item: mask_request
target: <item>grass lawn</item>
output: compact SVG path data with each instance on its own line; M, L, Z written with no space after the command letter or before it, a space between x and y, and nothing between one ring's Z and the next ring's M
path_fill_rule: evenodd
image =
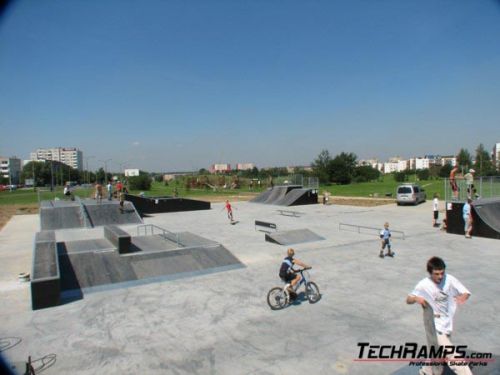
M262 187L260 190L256 189L251 191L247 189L218 189L214 191L211 189L185 189L185 187L179 185L177 188L179 197L191 198L202 197L213 197L241 195L252 195L264 190ZM38 192L34 192L33 189L19 189L14 191L4 191L0 192L0 207L4 205L38 205ZM166 187L163 183L154 182L150 190L145 192L145 196L172 196L176 187L173 183ZM46 191L40 191L40 200L54 200L56 197L62 200L67 199L63 194L63 187L57 187L54 192ZM94 188L78 188L73 190L74 194L82 198L93 197ZM139 194L140 190L130 190L131 194ZM105 198L107 193L104 188L104 192Z
M67 199L63 194L63 187L57 187L54 192L46 191L35 192L31 189L19 189L11 192L7 191L0 192L0 228L7 222L12 215L17 214L38 212L38 202L39 200ZM214 202L235 197L245 200L249 198L266 189L265 187L251 190L247 188L237 189L218 189L214 191L210 189L187 189L180 184L171 183L167 186L158 182L153 182L151 190L145 192L145 196L172 196L176 187L180 197L208 200ZM365 183L355 183L348 185L320 185L319 194L323 194L324 190L330 192L332 196L363 197L375 197L384 198L387 193L392 193L392 198L395 198L397 185L401 184L393 180L393 175L386 175L381 181ZM428 199L432 199L434 192L438 193L441 199L444 199L444 185L443 180L430 180L418 182L426 191ZM94 188L78 188L74 190L74 194L82 198L92 197L94 193ZM141 191L131 191L132 194L137 194Z
M385 197L389 192L395 199L397 186L401 184L401 183L394 180L392 175L385 175L382 180L374 182L358 183L354 183L347 185L320 185L320 195L325 191L330 192L332 196L374 197ZM419 181L416 183L421 186L426 192L428 199L432 199L434 193L438 193L440 198L444 199L444 183L442 179L437 180ZM415 177L411 175L410 180L406 183L415 183Z
M386 175L381 181L364 183L355 183L347 185L321 185L319 191L321 195L325 190L329 192L334 196L371 197L385 197L387 193L392 193L392 197L395 197L397 187L400 183L396 182L391 175ZM146 196L172 196L176 187L177 187L179 197L190 197L194 198L201 197L213 197L241 195L253 195L262 191L266 188L249 190L248 188L238 189L218 189L214 191L211 189L187 189L183 186L172 183L166 186L162 183L154 182L150 191L145 192ZM12 192L6 191L0 192L0 206L5 205L38 205L38 193L30 189L19 189ZM429 199L437 192L441 198L444 198L444 185L443 180L419 181L419 183L426 191ZM40 191L40 200L51 200L55 198L64 199L62 187L57 187L54 192L46 191ZM93 189L87 189L79 188L74 190L75 195L85 198L93 195ZM132 194L137 194L141 191L131 191Z

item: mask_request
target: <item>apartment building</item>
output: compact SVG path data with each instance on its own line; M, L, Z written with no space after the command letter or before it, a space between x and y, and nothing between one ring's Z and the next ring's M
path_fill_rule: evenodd
M21 159L14 157L0 157L0 175L8 180L10 184L20 184L21 166Z
M237 163L236 168L238 170L252 170L255 166L255 164L253 163Z
M455 156L451 155L452 156L442 156L441 159L441 165L444 166L444 165L449 164L454 167L457 163L457 159Z
M35 161L40 160L51 160L58 161L67 165L75 169L82 170L83 168L83 152L75 148L70 148L58 147L56 148L41 148L31 153L31 160Z
M498 170L500 167L500 143L496 143L493 148L493 155L492 153L493 158L493 162Z
M227 172L231 171L231 165L229 164L213 164L209 169L209 173Z

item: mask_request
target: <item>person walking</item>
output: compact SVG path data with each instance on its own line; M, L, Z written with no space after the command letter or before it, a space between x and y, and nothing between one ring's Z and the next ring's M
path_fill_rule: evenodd
M125 189L121 189L118 194L119 200L119 204L121 212L123 212L124 208L125 196Z
M101 183L99 182L97 182L95 186L95 198L99 204L100 203L102 202L103 192L103 188Z
M108 201L111 201L112 199L113 190L113 186L111 181L109 181L106 187L107 187L108 197Z
M470 239L471 238L472 226L473 222L472 213L472 206L471 208L472 199L470 198L469 197L463 207L462 214L463 212L464 227L465 237Z
M438 219L439 213L439 203L438 194L436 193L434 193L433 204L433 227L439 227Z
M413 304L418 303L425 309L428 305L433 309L434 315L434 320L438 344L443 347L452 347L451 336L453 329L453 318L458 305L462 305L467 301L471 294L467 288L455 277L445 272L446 268L445 262L440 257L431 257L427 263L427 271L430 275L420 281L406 299L406 304ZM458 375L472 375L471 371L467 365L460 365L455 362L451 361L454 357L454 352L446 356L448 367ZM423 375L433 375L432 368L436 371L436 366L423 366L418 374ZM443 371L442 366L439 371Z
M386 255L394 258L395 253L391 251L391 243L390 239L391 237L391 233L389 227L389 223L385 221L384 227L385 228L380 231L381 247L379 257L384 258L384 250L387 245L388 251Z

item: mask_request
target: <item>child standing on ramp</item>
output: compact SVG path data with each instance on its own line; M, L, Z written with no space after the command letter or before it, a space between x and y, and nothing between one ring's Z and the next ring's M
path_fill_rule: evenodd
M380 231L381 247L379 257L384 258L384 250L387 245L388 250L387 254L387 256L394 257L394 252L391 251L391 243L390 241L391 233L389 229L389 223L385 221L384 227L385 228Z

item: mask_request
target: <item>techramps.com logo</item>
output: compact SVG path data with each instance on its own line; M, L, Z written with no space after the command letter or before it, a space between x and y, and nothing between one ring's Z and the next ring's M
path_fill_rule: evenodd
M494 361L492 353L480 353L467 351L467 345L461 345L431 346L422 345L412 342L408 342L401 345L373 345L368 342L362 342L358 343L359 350L358 357L353 360L356 362L407 362L409 366L441 366L445 364L456 366L468 366L472 367L485 366Z

